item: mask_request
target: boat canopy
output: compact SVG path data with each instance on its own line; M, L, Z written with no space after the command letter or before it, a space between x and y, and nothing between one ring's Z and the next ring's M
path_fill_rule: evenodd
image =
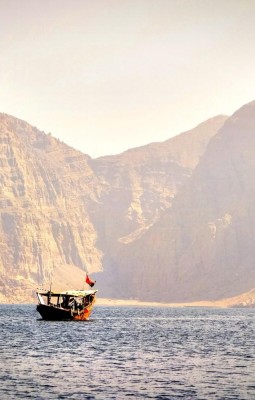
M66 295L73 296L84 297L88 295L94 294L99 290L83 290L79 291L75 290L67 290L69 291L65 291L58 294L62 295Z
M49 295L54 297L55 296L65 296L82 297L86 297L86 296L95 294L98 290L66 290L68 291L59 292L45 291L44 293L40 292L37 292L37 294L47 296Z

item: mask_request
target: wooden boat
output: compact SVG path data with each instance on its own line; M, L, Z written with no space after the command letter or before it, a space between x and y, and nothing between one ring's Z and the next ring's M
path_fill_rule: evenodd
M42 291L36 292L38 300L37 310L41 316L45 320L88 320L92 311L95 301L95 297L97 290L83 290L79 291L71 290L62 292Z

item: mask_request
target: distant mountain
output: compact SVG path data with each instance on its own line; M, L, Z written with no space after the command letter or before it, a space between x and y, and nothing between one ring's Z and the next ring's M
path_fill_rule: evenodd
M127 297L166 302L208 300L215 300L239 295L255 288L255 159L254 155L255 145L255 101L244 106L230 117L219 131L211 140L203 156L190 178L175 197L172 207L164 212L156 223L137 241L127 244L119 244L113 263L117 270L117 281L113 283L115 290L110 295L125 293Z
M119 155L103 157L93 160L89 159L89 165L104 187L99 196L99 201L91 214L100 238L100 242L106 258L110 256L110 247L114 252L117 241L128 243L136 240L151 226L158 220L164 211L170 207L176 194L189 178L204 152L209 141L223 125L228 117L221 115L208 120L189 131L181 134L164 142L150 144L142 147L131 149Z
M138 254L134 263L133 247L146 243L145 238L163 220L172 206L175 196L187 183L211 139L226 121L227 116L218 116L207 121L190 131L182 134L163 143L155 143L135 149L129 150L117 156L102 157L94 160L24 122L5 114L0 114L0 179L1 183L0 196L0 245L0 301L29 301L36 286L48 285L52 279L53 288L83 287L84 271L94 272L105 271L97 275L101 293L126 298L134 295L139 298L146 298L147 288L143 284L144 267L142 264L132 289L130 280L125 282L127 271L132 278L136 262L144 257L144 251ZM155 251L153 258L157 253L157 241L152 245ZM138 296L136 290L137 286L141 287ZM151 274L152 282L155 275Z

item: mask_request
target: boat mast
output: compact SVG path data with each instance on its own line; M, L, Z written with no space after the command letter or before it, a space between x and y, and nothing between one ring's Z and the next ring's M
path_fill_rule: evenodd
M53 262L53 267L51 271L50 282L49 297L49 303L51 300L51 295L52 291L51 290L52 286L53 274L54 264Z

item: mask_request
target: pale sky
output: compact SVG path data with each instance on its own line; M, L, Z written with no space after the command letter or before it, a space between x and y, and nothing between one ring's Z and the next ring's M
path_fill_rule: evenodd
M192 128L204 120L219 114L231 114L244 104L255 99L255 0L0 0L0 111L22 119L93 157L119 153L129 148L167 139L181 132Z

